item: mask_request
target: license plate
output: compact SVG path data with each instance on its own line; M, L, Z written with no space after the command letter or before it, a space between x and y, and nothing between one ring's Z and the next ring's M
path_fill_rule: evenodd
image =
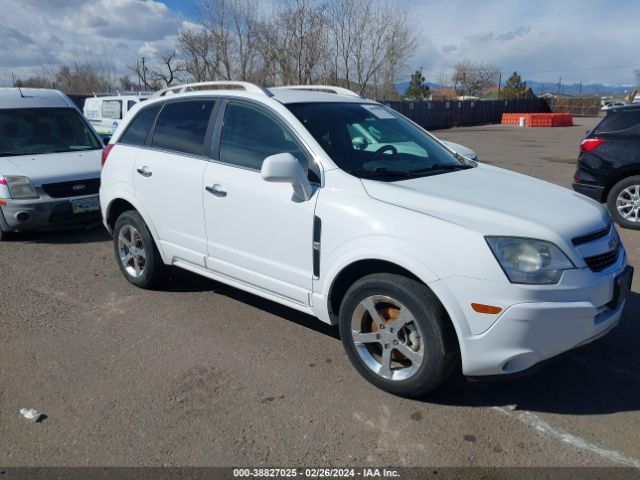
M614 308L618 306L624 302L629 293L631 289L632 282L634 270L632 266L627 266L624 271L615 278L614 283L614 292L612 301L610 305Z
M74 200L71 201L72 209L74 214L96 211L100 209L99 204L98 197L87 198Z

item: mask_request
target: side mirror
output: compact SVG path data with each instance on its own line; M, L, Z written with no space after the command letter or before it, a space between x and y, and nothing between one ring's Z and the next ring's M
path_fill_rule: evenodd
M295 195L299 200L309 200L313 192L311 185L308 180L306 171L298 160L291 153L282 153L269 156L264 160L261 170L261 175L264 180L269 182L290 183L293 187Z

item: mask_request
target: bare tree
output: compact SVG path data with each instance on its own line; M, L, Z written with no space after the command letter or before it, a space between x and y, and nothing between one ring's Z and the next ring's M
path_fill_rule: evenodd
M395 81L395 73L414 52L417 46L417 34L410 27L407 15L398 9L398 5L371 0L328 0L328 15L327 43L331 46L329 63L335 83L342 84L363 94L376 87L375 79L381 80L384 85L391 86Z
M175 81L179 82L182 81L182 74L186 71L184 63L177 57L177 50L170 50L159 55L160 60L157 68L151 68L150 73L152 78L155 82L160 84L160 88L165 88L171 86Z
M80 94L86 94L110 91L111 87L114 82L114 66L110 63L97 60L91 61L76 61L68 65L63 65L59 70L55 76L55 86L67 93Z
M500 73L499 69L494 66L486 64L482 62L474 62L465 60L458 63L455 67L455 71L451 79L454 83L454 88L458 89L461 95L479 96L490 87L497 84Z

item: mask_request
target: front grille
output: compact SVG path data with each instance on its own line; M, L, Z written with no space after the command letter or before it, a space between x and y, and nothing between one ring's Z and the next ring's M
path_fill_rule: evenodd
M595 272L599 272L605 269L616 262L619 254L620 247L616 245L616 248L608 252L601 254L585 258L585 260L590 269Z
M588 234L582 236L576 237L572 240L573 245L577 246L583 244L602 238L608 235L608 234L611 229L611 224L605 228L601 230Z
M99 191L100 181L99 177L94 179L88 179L65 182L46 184L42 185L42 189L52 198L64 198L81 196L98 194Z

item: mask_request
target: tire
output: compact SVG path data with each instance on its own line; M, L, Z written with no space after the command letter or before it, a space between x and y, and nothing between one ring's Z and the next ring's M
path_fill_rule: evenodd
M377 387L394 394L407 397L420 397L434 390L451 374L457 363L459 349L456 335L445 309L428 287L414 280L395 274L373 274L360 279L350 287L342 301L339 314L339 325L342 342L350 361L362 376ZM374 322L373 311L377 318Z
M635 175L625 178L616 183L611 189L607 197L607 205L611 215L616 223L625 228L634 229L640 229L640 176Z
M146 224L137 211L130 210L121 214L116 221L113 232L113 241L115 257L120 269L127 280L135 286L146 289L152 289L166 278L167 268L162 259Z

